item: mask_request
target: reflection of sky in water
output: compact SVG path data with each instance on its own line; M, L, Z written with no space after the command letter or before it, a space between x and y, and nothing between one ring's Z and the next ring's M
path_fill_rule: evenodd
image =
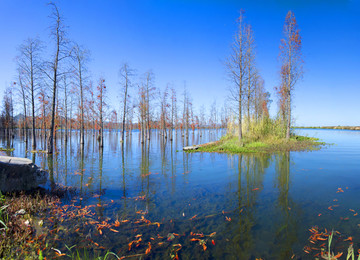
M208 255L216 258L235 257L242 259L261 256L267 259L288 259L294 252L300 253L309 235L308 228L314 225L339 230L353 236L359 236L357 219L348 208L360 211L357 202L357 196L360 189L359 175L360 171L360 132L329 130L296 130L305 135L318 137L326 142L335 144L318 151L282 153L272 155L256 154L238 155L187 153L182 152L183 144L180 133L173 142L163 142L161 138L154 134L149 145L143 146L139 143L137 131L133 133L132 138L127 140L124 150L120 149L120 135L113 133L107 133L103 155L99 154L99 150L92 134L88 135L82 159L77 143L79 137L73 134L67 146L58 137L59 154L54 157L54 181L65 185L77 187L84 198L83 203L92 204L114 200L113 206L104 209L101 213L112 218L116 215L132 214L136 210L149 211L147 217L155 221L164 221L172 219L178 221L171 232L184 233L194 230L206 233L217 232L217 247L210 249ZM218 139L222 132L204 132L201 138L197 132L189 137L189 144L197 144ZM14 140L14 156L25 156L25 143ZM37 154L35 159L37 164L48 169L47 162L44 155ZM183 249L184 256L193 254L193 248ZM132 198L143 195L147 196L145 201L137 201ZM85 169L83 176L74 173L81 171L83 164ZM195 215L200 219L196 221L187 220ZM232 221L225 221L223 211ZM343 189L344 193L335 193L339 187ZM93 194L101 194L101 198L93 198ZM338 205L331 211L327 208L332 205ZM339 217L350 217L346 222ZM2 146L6 147L6 142L2 140ZM32 154L26 153L27 157L32 158Z

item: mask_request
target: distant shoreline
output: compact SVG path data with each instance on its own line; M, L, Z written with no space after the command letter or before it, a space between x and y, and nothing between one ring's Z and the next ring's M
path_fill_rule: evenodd
M307 127L296 126L296 127L293 128L308 129L328 129L345 130L360 130L360 126L321 126L313 127L315 126Z

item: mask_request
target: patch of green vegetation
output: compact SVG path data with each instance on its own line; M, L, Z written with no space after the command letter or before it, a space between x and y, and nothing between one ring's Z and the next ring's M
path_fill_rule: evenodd
M0 147L0 151L11 152L15 150L15 148L4 148Z
M284 151L307 151L320 149L325 143L321 142L316 138L304 136L299 136L292 133L290 139L286 140L285 136L286 130L286 126L281 119L273 119L266 117L260 120L244 120L242 128L243 138L242 136L241 142L238 138L239 133L237 125L231 121L228 125L227 134L218 141L202 145L194 152L208 152L231 153L279 152Z
M206 144L200 147L196 152L208 152L231 153L244 153L267 152L292 151L303 151L318 150L323 145L325 145L325 143L319 141L319 139L310 137L302 136L292 136L290 140L274 138L266 138L260 141L255 141L244 138L242 144L238 139L238 137L230 135L226 135L217 142L207 145Z
M262 142L253 142L251 143L250 143L246 146L249 147L265 147L268 145Z
M74 245L70 247L66 245L65 246L68 251L66 254L64 252L63 255L66 255L69 258L75 260L85 260L92 259L101 260L105 260L113 256L112 259L122 259L114 253L112 252L107 251L105 255L103 256L98 253L98 255L96 256L90 254L89 251L91 250L84 248L80 249L76 248L76 245ZM57 249L53 248L51 249L58 253L58 255L62 255L61 251Z
M15 194L17 193L4 195L0 193L0 259L39 259L40 249L44 247L44 243L39 241L34 242L34 236L35 230L30 227L29 223L33 222L33 216L37 213L47 211L52 205L57 198L47 195L38 193L32 194L24 194L26 193Z

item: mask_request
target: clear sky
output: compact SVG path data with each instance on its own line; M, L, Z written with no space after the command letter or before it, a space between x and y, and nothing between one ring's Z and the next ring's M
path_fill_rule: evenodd
M257 65L274 102L271 106L271 115L275 114L277 109L276 98L273 90L279 83L278 73L280 65L278 61L279 47L285 16L288 10L293 10L297 19L303 40L304 67L305 71L304 78L295 88L293 115L298 126L323 125L360 125L360 0L270 0L266 1L252 0L223 1L199 0L119 0L105 1L65 0L56 2L65 19L70 38L91 51L91 62L89 66L95 83L100 75L105 77L112 106L118 108L118 72L122 62L127 62L141 74L150 69L154 72L156 88L164 89L167 83L173 84L181 94L185 80L196 108L203 104L208 107L215 99L220 107L225 100L230 83L227 79L224 61L228 57L240 8L245 10L246 19L253 27L257 49ZM50 7L46 5L47 1L9 0L0 0L0 101L4 90L15 78L15 58L17 54L17 48L26 38L39 36L50 51L53 42L49 41Z

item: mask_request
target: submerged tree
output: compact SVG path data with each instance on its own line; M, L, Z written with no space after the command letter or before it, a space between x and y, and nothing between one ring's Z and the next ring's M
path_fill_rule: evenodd
M183 134L188 140L190 123L191 115L191 109L192 103L191 105L191 100L190 96L186 87L186 85L184 85L183 100L183 105L182 122L182 126L185 133Z
M4 93L3 100L3 110L2 114L1 121L2 126L5 131L5 134L8 139L13 133L11 132L14 128L14 118L13 113L14 109L13 102L13 98L12 87L7 87Z
M123 106L122 125L122 131L121 142L123 143L125 138L125 134L126 116L128 112L128 103L129 93L129 89L131 86L131 78L134 74L134 72L129 66L127 63L124 63L120 70L120 77L122 90L121 93L123 101Z
M176 130L178 121L177 114L177 103L176 90L172 87L170 91L171 91L171 97L170 95L171 102L171 106L170 123L170 139L172 142L173 138L173 133L174 127Z
M52 155L54 148L55 122L55 117L57 96L58 88L60 80L62 73L60 73L60 63L64 61L65 58L69 57L68 42L66 36L65 26L63 22L63 18L60 13L57 7L54 3L50 3L52 10L51 16L50 16L53 21L51 28L51 35L55 42L55 51L51 61L48 63L50 67L50 73L46 73L50 80L51 80L52 86L51 111L51 116L50 135L48 143L48 153Z
M84 82L86 78L85 74L87 70L87 64L89 60L89 51L84 48L85 47L80 46L77 44L74 45L72 57L74 61L74 65L73 65L75 77L76 77L76 85L78 88L79 92L79 97L80 101L79 105L80 113L80 144L84 146L84 135L85 123L84 112L85 106L84 95L85 87Z
M167 86L163 92L160 98L160 124L159 129L161 129L161 133L166 140L167 137L167 128L169 116L169 112L168 109L170 106L170 104L168 104L169 86Z
M101 78L100 78L97 88L97 107L99 122L98 121L99 127L99 144L100 148L103 148L103 144L104 126L105 111L106 105L105 100L106 96L106 92L105 79Z
M24 84L22 75L19 71L18 73L18 85L15 81L14 83L14 87L16 87L18 91L19 96L20 94L21 101L23 108L24 115L22 127L23 127L23 131L25 138L25 142L27 145L28 139L28 133L27 128L28 130L27 119L27 108L28 104L27 91L27 86Z
M295 17L293 12L289 11L286 16L285 21L283 32L284 36L281 40L280 49L281 71L280 70L281 79L281 83L280 92L283 96L284 100L283 100L285 108L286 124L286 139L290 139L291 112L291 99L293 92L295 86L299 79L301 79L303 75L303 67L302 69L303 62L301 50L302 44L301 37L299 33L300 31Z
M39 87L40 75L40 63L41 43L39 39L35 39L29 38L19 47L19 55L17 58L17 63L19 75L19 82L23 96L26 96L25 92L28 92L30 95L31 108L32 124L32 149L36 150L36 139L35 128L36 130L35 101L37 96L37 92Z

